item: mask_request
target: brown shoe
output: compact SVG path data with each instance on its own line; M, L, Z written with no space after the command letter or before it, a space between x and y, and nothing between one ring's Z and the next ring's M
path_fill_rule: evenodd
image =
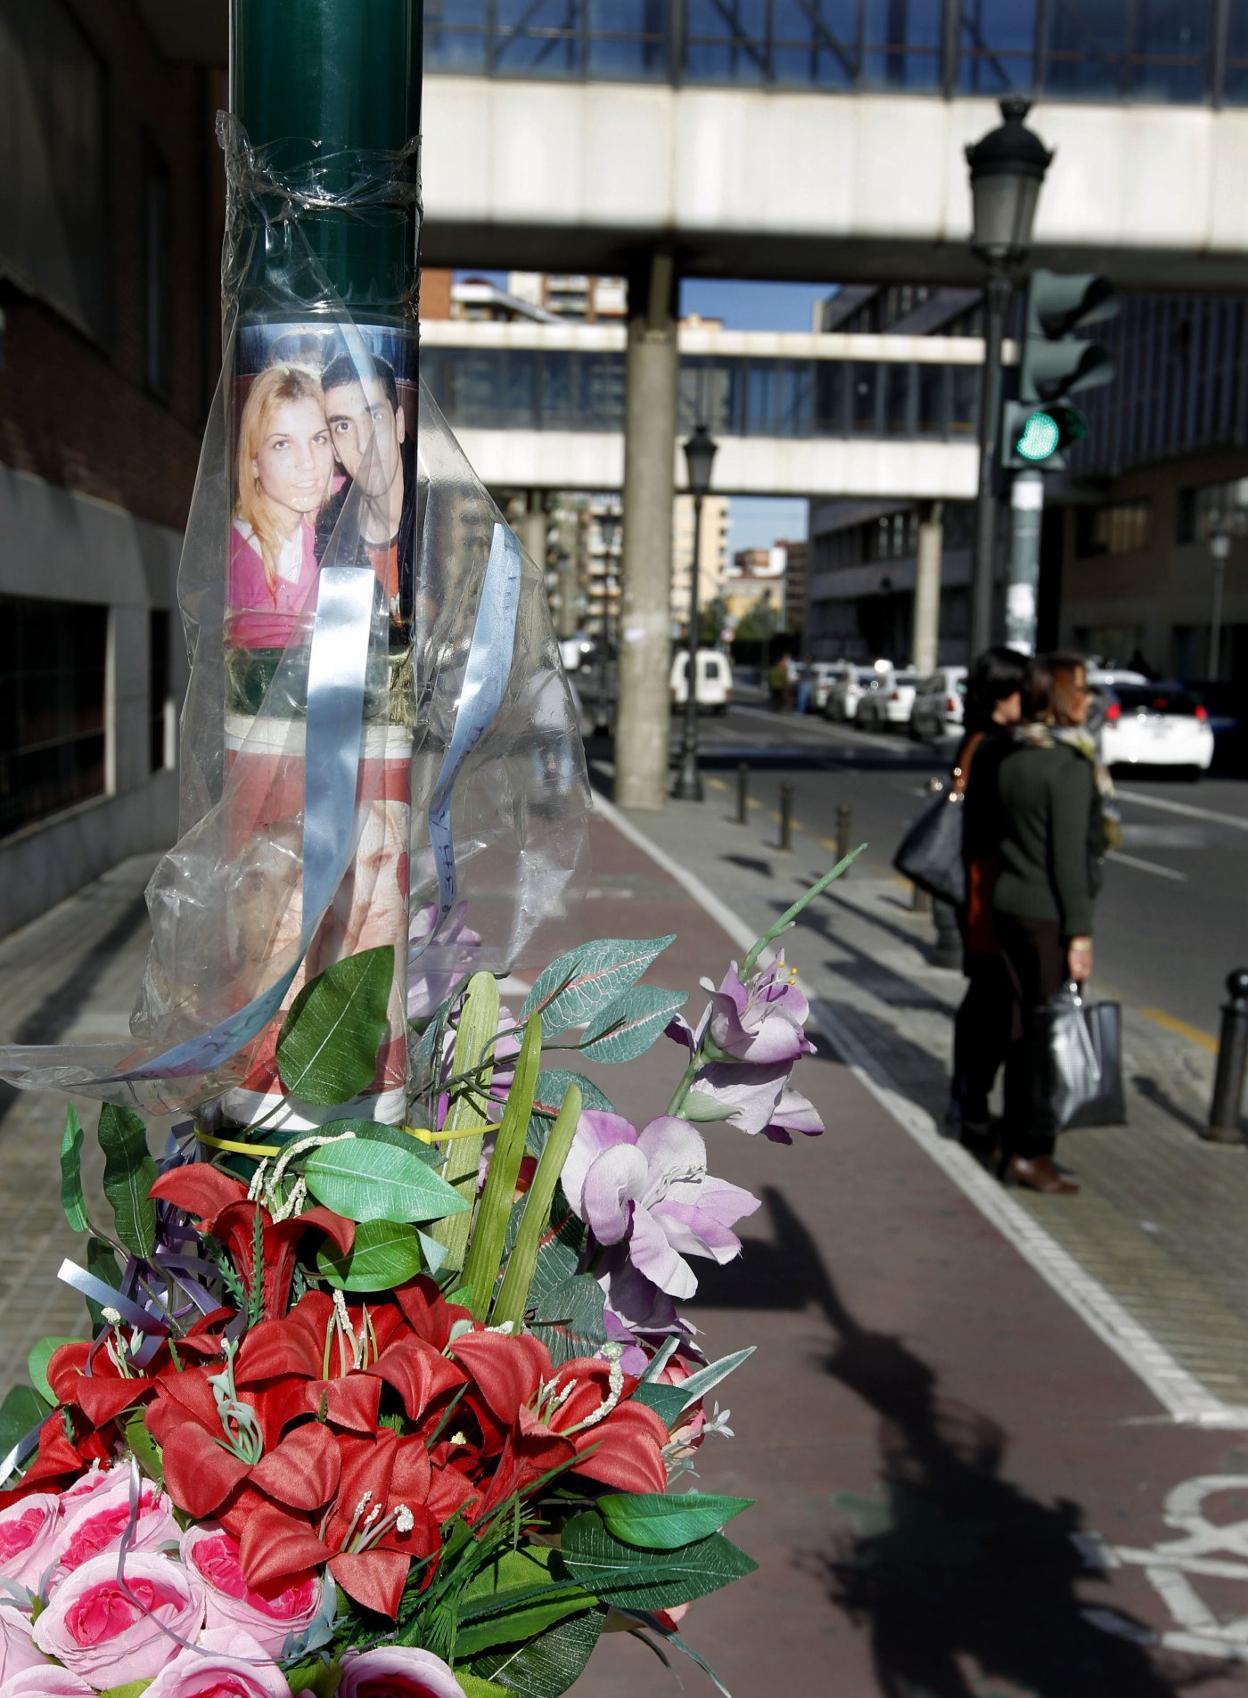
M1026 1158L1015 1156L1008 1159L1003 1176L1005 1183L1012 1183L1043 1194L1070 1195L1077 1194L1080 1188L1077 1182L1063 1174L1049 1157Z

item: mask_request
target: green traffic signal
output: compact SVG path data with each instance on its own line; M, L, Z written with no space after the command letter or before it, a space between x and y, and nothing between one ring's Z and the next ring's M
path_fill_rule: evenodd
M1058 450L1061 433L1056 421L1051 415L1043 411L1036 411L1029 414L1024 423L1022 431L1014 445L1014 452L1022 458L1033 463L1040 463L1049 459Z
M1030 277L1017 374L1003 404L1000 443L1001 464L1006 470L1037 466L1057 471L1065 468L1064 450L1088 435L1084 417L1066 398L1111 381L1116 366L1108 348L1078 333L1115 315L1120 305L1115 291L1106 278L1091 274L1065 276L1040 268Z

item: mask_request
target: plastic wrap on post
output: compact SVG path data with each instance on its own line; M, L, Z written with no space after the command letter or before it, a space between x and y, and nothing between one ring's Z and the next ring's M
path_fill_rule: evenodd
M412 382L415 324L357 323L333 291L298 225L299 192L275 185L235 128L229 129L231 202L246 191L277 210L264 226L266 317L236 317L204 446L178 583L193 667L181 724L181 837L149 882L152 948L129 1043L0 1050L0 1074L21 1086L55 1086L164 1112L217 1103L216 1116L247 1121L274 1108L289 1127L322 1117L281 1097L273 1051L280 1015L304 981L333 960L383 941L397 945L390 1025L373 1088L363 1103L333 1110L401 1116L404 1079L403 990L410 895L420 904L411 931L424 985L481 965L506 969L539 921L557 910L579 859L589 795L575 716L547 614L541 573L503 530L503 521L432 403ZM515 560L502 622L486 618L498 560ZM225 275L239 279L249 265L239 221L231 216ZM358 172L363 194L379 193L371 160ZM436 866L430 804L440 820L443 866Z

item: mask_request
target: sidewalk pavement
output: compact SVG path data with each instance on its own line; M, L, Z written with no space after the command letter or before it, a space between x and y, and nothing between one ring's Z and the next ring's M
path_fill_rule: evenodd
M823 1043L800 1077L829 1130L789 1149L708 1127L712 1171L756 1191L764 1207L743 1225L745 1257L721 1269L707 1264L694 1314L711 1358L752 1342L759 1351L720 1391L737 1438L708 1440L699 1458L699 1487L758 1499L730 1531L761 1565L745 1582L695 1605L683 1627L737 1698L823 1698L1166 1698L1199 1687L1206 1698L1248 1694L1247 1642L1226 1621L1248 1614L1248 1453L1235 1433L1175 1423L1135 1371L1054 1292L861 1077ZM636 821L658 841L683 831L690 863L720 888L728 930L630 830L601 815L592 824L593 871L574 912L544 929L547 955L590 936L680 934L649 978L690 992L740 952L740 931L774 916L774 899L720 881L722 842L713 813L674 809ZM138 897L147 866L131 862L0 945L0 1032L102 1038L121 1029L146 942ZM76 1300L55 1296L54 1267L74 1241L60 1223L55 1153L64 1104L34 1095L13 1099L0 1119L0 1153L7 1179L0 1202L0 1350L14 1369L38 1334L76 1326ZM620 1635L605 1643L575 1691L584 1698L634 1698L682 1690L641 1645ZM639 1122L662 1110L680 1059L657 1048L641 1066L596 1072L618 1106ZM808 975L831 948L869 981L872 956L838 940L862 919L831 903L795 940L794 959ZM681 1663L683 1691L711 1692L703 1674ZM1184 1532L1195 1557L1157 1551ZM1224 1530L1227 1495L1241 1520Z

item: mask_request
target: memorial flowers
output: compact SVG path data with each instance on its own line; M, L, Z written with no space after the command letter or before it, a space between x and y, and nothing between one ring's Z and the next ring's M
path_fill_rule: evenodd
M408 1124L398 1128L344 1115L307 1132L188 1123L155 1159L139 1115L109 1105L100 1114L109 1220L86 1198L79 1167L83 1132L71 1108L61 1150L62 1200L86 1248L60 1272L86 1296L92 1325L80 1340L47 1340L31 1354L31 1384L9 1391L0 1421L0 1680L6 1693L174 1698L545 1698L574 1684L611 1612L638 1633L701 1661L676 1627L686 1605L754 1567L723 1531L747 1501L674 1487L712 1437L732 1431L707 1396L751 1351L706 1363L679 1308L696 1294L701 1263L732 1260L757 1198L714 1173L716 1149L736 1131L818 1130L788 1077L808 1049L805 1002L782 958L759 966L770 936L715 989L696 1031L678 1014L685 997L640 982L671 938L590 943L552 962L515 1013L502 1009L497 979L482 971L447 985L443 1003L413 1023ZM334 1080L367 1077L386 1026L390 962L369 973L366 952L326 970L285 1018L275 1055L300 1055L300 1083L333 1106ZM691 1053L666 1113L637 1128L584 1073L542 1065L555 1051L628 1066L669 1032Z

